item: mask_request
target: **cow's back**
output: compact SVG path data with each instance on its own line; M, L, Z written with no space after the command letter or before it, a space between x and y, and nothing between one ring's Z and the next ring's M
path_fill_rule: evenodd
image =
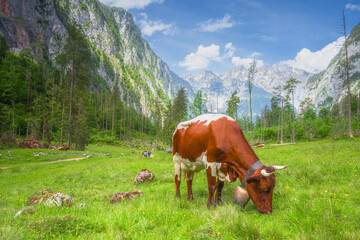
M219 143L224 143L228 135L224 132L220 130L225 129L232 129L227 126L230 125L238 125L233 119L227 116L218 114L206 114L189 121L180 123L177 128L173 136L173 155L177 154L184 158L189 160L193 162L200 156L205 152L209 151L219 151L218 147Z

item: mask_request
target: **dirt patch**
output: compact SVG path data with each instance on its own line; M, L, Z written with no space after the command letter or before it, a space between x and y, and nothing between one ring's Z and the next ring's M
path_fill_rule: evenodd
M49 162L46 162L47 164L50 163L62 162L71 161L75 161L84 159L87 157L80 157L82 158L77 158L65 159L57 160Z
M12 167L1 167L0 169L7 169Z
M271 144L271 146L277 146L288 145L292 145L297 143L284 143L282 144Z

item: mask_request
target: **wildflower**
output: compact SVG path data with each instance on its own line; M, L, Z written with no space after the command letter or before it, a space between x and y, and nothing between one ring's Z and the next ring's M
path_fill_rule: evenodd
M326 189L324 192L327 193Z
M343 194L346 196L348 196L348 194Z

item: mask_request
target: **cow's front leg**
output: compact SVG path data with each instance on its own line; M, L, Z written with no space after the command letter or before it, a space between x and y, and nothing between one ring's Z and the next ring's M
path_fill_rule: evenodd
M181 175L181 167L180 160L174 154L173 158L175 171L175 178L174 176L175 181L176 197L179 198L180 198L180 191Z
M194 174L194 172L186 172L188 173L184 173L184 177L186 178L187 183L187 187L188 193L187 200L189 201L193 200L192 186L192 182Z
M208 167L206 170L207 174L208 186L209 194L207 206L209 209L213 206L215 206L214 203L214 195L216 187L216 176L212 176L212 171L211 167Z
M215 203L218 205L222 203L221 195L221 191L222 191L224 185L224 181L220 181L218 178L217 183L217 189L215 199Z

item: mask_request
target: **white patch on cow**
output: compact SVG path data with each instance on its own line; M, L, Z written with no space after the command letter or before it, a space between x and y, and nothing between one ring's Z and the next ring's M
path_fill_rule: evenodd
M229 182L231 182L229 175L227 174L225 177L225 179Z
M198 172L205 168L207 169L210 167L211 171L211 175L214 177L218 177L220 181L225 181L225 175L220 169L222 164L221 163L213 162L208 162L207 159L206 152L204 152L193 162L187 159L181 157L178 153L174 154L173 158L175 169L175 175L176 173L180 182L181 170L184 172Z
M178 154L174 154L176 155L173 155L173 159L175 171L175 175L179 176L178 177L178 180L181 181L181 158Z
M203 114L205 115L201 115L191 120L184 122L179 123L174 133L175 134L177 129L186 129L192 124L197 122L200 123L205 121L205 126L209 125L212 122L224 117L231 121L235 121L234 119L228 116L221 114Z

